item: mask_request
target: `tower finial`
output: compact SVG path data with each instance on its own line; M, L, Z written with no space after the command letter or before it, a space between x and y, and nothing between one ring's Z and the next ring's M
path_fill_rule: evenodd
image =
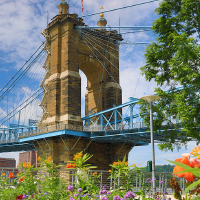
M103 18L104 16L104 14L102 13L101 12L100 17ZM104 7L102 6L99 8L103 11Z
M98 20L97 25L100 26L106 26L107 22L108 21L104 18L104 14L103 11L104 7L102 6L99 8L102 10L100 16L101 18ZM102 30L103 30L103 29L102 28Z

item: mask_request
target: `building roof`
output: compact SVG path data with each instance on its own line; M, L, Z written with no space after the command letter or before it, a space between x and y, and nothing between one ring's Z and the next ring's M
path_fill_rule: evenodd
M67 6L67 2L62 2L64 1L61 2L57 5L66 4Z
M100 18L98 21L98 22L101 21L108 21L104 18Z

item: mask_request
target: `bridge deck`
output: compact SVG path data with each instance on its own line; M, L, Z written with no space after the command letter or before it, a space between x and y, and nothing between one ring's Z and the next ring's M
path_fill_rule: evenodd
M36 140L48 138L53 137L58 137L62 136L63 137L67 136L82 137L90 139L89 140L93 139L94 141L106 143L128 143L134 146L138 146L147 145L151 142L149 128L140 122L132 123L108 126L94 125L96 126L77 126L66 124L61 123L51 126L40 128L35 128L35 130L31 130L17 133L17 138L16 136L16 132L10 133L10 138L0 140L0 152L21 151L34 150L35 148L32 142ZM160 134L155 133L155 142L160 142L164 140L164 136Z

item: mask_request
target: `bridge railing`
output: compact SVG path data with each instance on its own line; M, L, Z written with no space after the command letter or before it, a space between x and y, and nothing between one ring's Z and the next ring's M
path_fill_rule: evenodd
M119 124L115 125L114 124L110 125L103 125L105 126L97 125L93 125L85 127L84 127L83 131L93 131L91 132L98 131L105 131L124 130L135 129L146 128L147 126L142 122L136 122L134 123Z
M89 132L93 132L98 131L96 132L105 131L123 130L136 129L145 128L146 126L141 122L135 122L137 123L119 124L117 126L113 125L107 125L103 126L99 125L91 126L77 126L69 124L59 123L58 124L44 127L37 128L37 130L33 130L20 133L19 132L19 137L21 138L30 136L37 135L45 133L57 131L64 130L71 130L78 131L83 132L81 131Z

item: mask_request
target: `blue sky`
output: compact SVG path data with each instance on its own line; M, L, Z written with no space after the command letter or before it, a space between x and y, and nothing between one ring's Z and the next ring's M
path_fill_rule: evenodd
M45 29L47 22L47 10L49 13L49 22L58 12L57 6L60 0L50 0L46 1L42 0L15 0L11 1L7 0L1 0L0 3L0 37L0 90L4 86L37 49L45 39L40 33L41 29ZM145 46L120 45L120 82L123 92L123 103L128 101L129 96L140 98L145 95L153 94L156 86L154 82L146 82L145 78L140 75L140 67L144 65L145 61L144 56L143 57ZM154 20L157 17L154 12L155 8L159 6L159 2L155 2L147 4L108 13L105 13L105 17L108 21L108 25L113 26L118 26L120 17L120 26L150 26ZM84 15L99 12L102 5L104 6L105 10L131 5L146 1L144 0L127 0L123 1L115 0L84 0ZM129 155L129 160L130 164L141 164L142 166L146 166L146 162L151 159L151 146L149 145L144 147L134 147ZM156 164L169 164L165 159L173 160L181 155L181 153L188 152L195 146L195 142L189 142L187 151L184 146L179 152L175 149L173 153L160 151L155 144ZM133 33L123 35L124 41L133 42L149 42L156 39L150 31L147 32ZM70 0L69 3L70 7L68 12L72 13L76 13L81 17L81 0ZM100 15L95 15L93 16L84 18L84 22L90 26L96 26ZM86 78L84 74L80 72L82 79L82 113L84 113L84 96L86 89ZM18 153L1 153L0 157L15 157L18 161ZM128 30L119 30L122 32L126 32Z

